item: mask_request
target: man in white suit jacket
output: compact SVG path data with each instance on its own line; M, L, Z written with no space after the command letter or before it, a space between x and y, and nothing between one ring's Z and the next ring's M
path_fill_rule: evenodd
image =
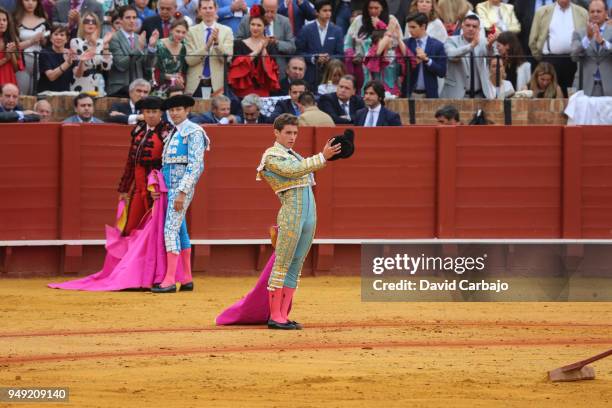
M462 25L462 34L449 37L445 44L445 49L448 59L446 78L440 98L459 99L473 96L469 94L471 86L470 67L470 61L474 62L474 85L475 97L495 98L495 91L490 83L487 62L485 57L494 55L497 49L493 46L494 38L493 34L484 42L480 37L480 21L476 15L469 15L464 18Z
M200 90L201 86L212 87L212 96L223 93L225 79L224 74L224 64L229 62L229 58L233 52L233 31L228 27L217 23L217 3L213 0L199 0L198 14L202 18L202 22L191 27L186 37L186 61L188 68L186 86L186 92L200 97Z

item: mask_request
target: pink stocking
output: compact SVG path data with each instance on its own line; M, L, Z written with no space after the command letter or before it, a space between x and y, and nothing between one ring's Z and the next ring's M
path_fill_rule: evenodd
M176 283L175 278L177 266L179 255L171 252L167 252L167 269L165 277L163 281L160 285L160 287L165 288L170 286Z
M270 312L270 319L278 323L286 323L287 321L285 318L284 320L281 313L282 293L282 289L277 289L272 291L268 291L269 296Z
M290 308L293 296L296 290L295 288L283 287L282 291L281 314L283 321L288 321L289 310Z
M193 278L192 279L191 262L191 247L180 252L184 275L184 278L181 284L186 284L192 282Z

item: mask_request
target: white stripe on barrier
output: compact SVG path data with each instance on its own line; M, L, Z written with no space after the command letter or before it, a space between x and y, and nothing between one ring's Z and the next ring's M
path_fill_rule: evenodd
M612 239L373 239L330 239L323 238L314 240L314 244L354 245L367 244L612 244ZM22 240L0 241L0 247L44 246L87 245L104 245L106 240L93 240ZM269 244L271 240L263 238L261 239L194 239L190 241L194 245L250 245Z

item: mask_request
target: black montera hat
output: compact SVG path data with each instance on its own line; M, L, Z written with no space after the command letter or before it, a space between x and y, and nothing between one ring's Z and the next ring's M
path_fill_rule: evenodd
M162 105L162 110L167 110L174 107L181 107L179 106L187 107L191 107L195 105L195 100L191 96L182 94L184 95L175 95L165 100Z
M333 157L329 159L330 161L349 158L354 152L354 131L351 129L346 129L343 135L337 136L334 137L334 141L332 142L332 146L339 144L341 145L341 151Z
M162 105L164 101L161 98L153 96L150 96L143 98L138 101L135 106L137 110L141 112L145 109L161 109Z

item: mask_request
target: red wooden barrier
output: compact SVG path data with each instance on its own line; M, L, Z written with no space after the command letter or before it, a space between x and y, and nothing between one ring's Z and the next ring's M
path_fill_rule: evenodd
M317 174L318 229L316 237L330 239L359 238L612 238L612 143L610 127L500 127L439 127L411 126L402 128L356 129L356 151L353 159L337 161ZM0 240L64 240L103 239L104 224L112 222L117 196L116 191L126 157L130 128L116 125L17 124L0 126L0 195ZM189 214L192 239L266 239L269 226L273 224L280 204L265 182L255 182L256 168L264 150L274 142L273 130L269 126L206 127L213 149L205 154L205 170ZM56 248L18 248L5 244L0 268L28 272L43 261L38 270L75 272L97 268L102 251L96 247L70 245L61 251ZM195 249L195 268L231 273L241 270L253 271L260 268L271 250L265 245L236 246L198 245ZM307 263L312 270L331 269L340 262L354 264L355 248L328 245L317 245ZM327 139L342 133L343 128L301 128L296 150L305 156L319 152Z

